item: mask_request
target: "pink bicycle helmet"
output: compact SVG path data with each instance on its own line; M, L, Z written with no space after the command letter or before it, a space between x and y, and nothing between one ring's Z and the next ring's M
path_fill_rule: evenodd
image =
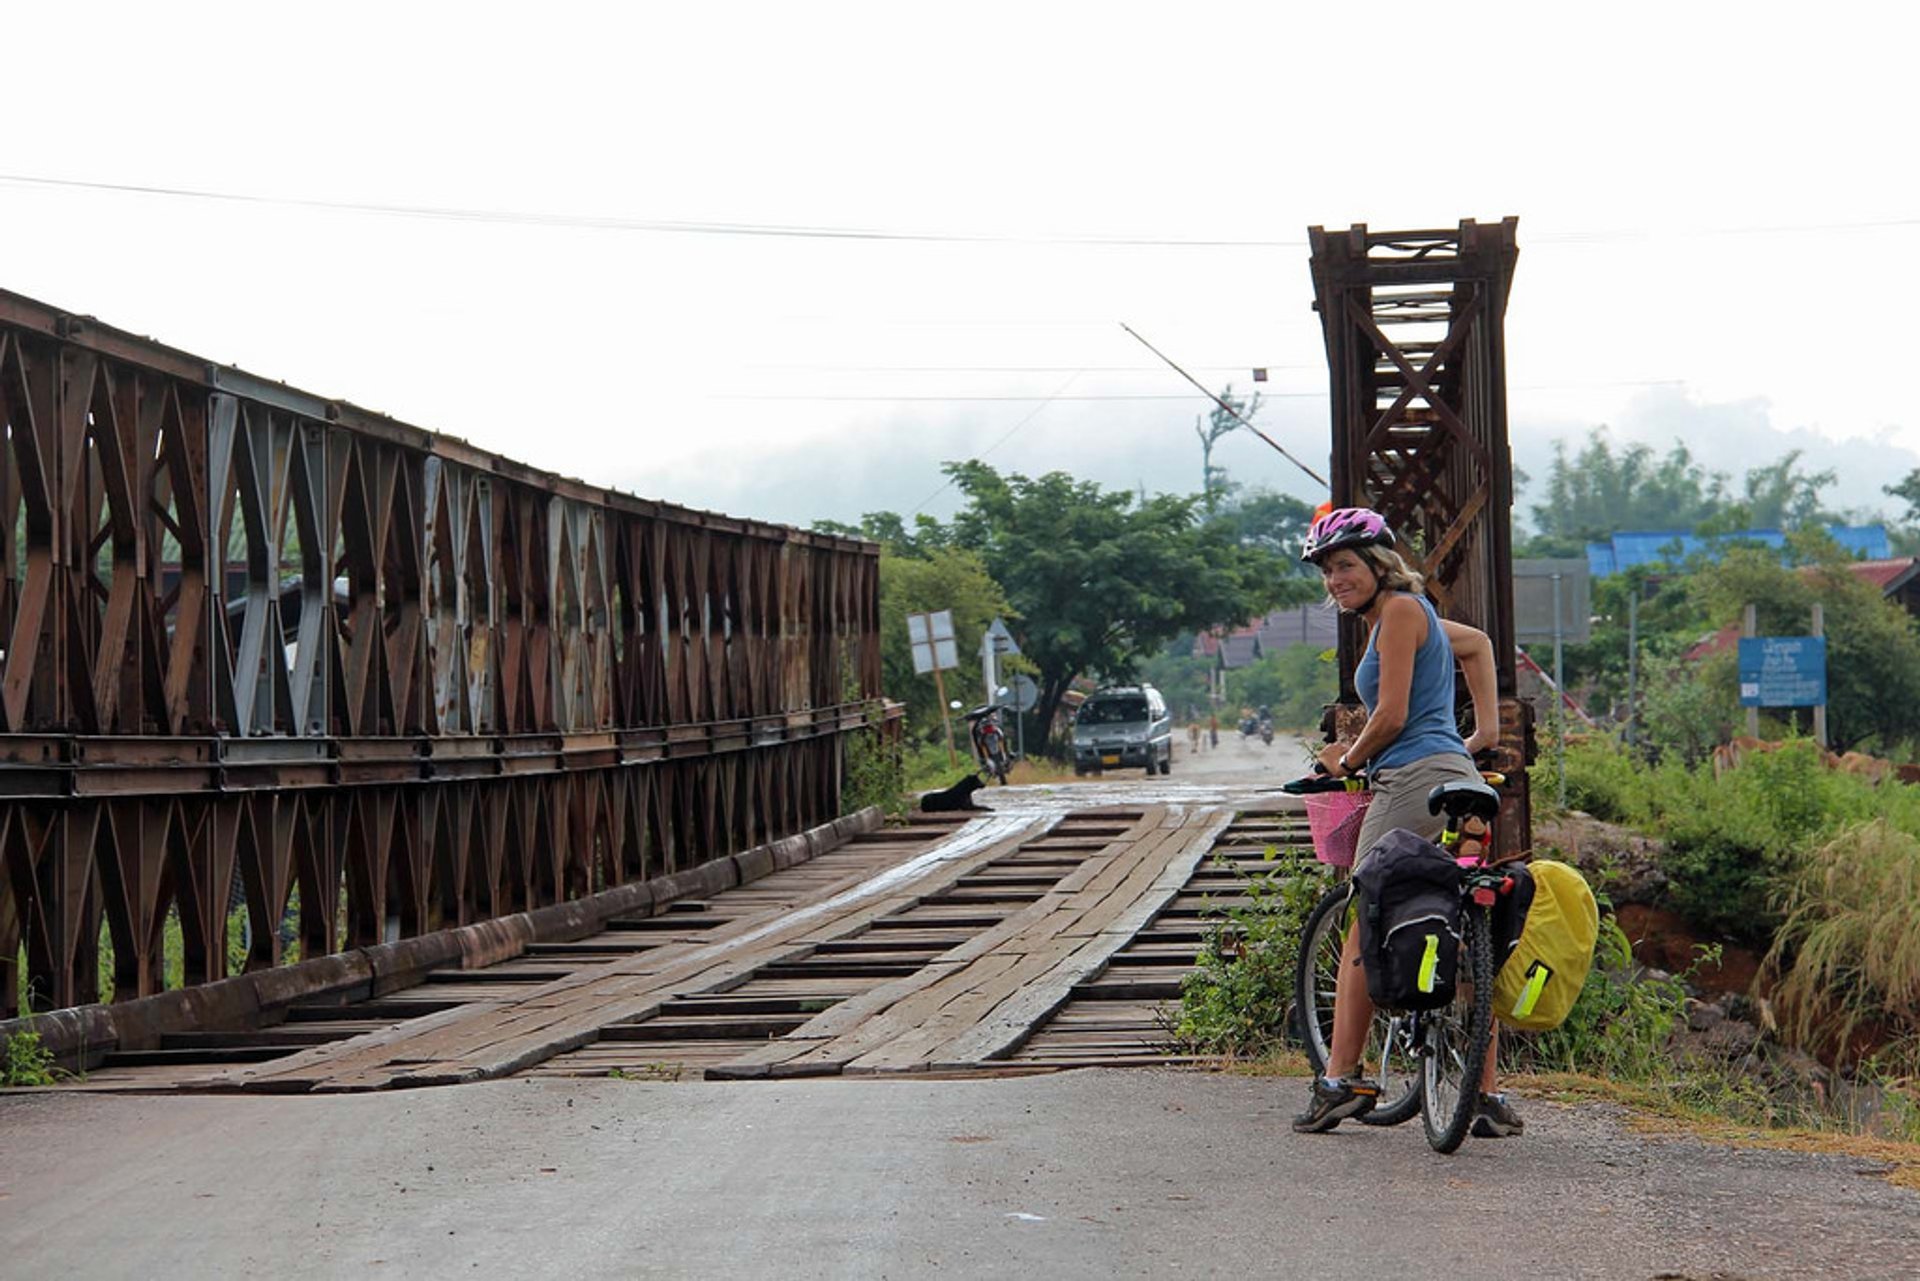
M1338 549L1376 545L1391 548L1397 543L1381 514L1367 508L1339 508L1327 512L1314 521L1306 537L1301 555L1301 561L1317 564L1324 556Z

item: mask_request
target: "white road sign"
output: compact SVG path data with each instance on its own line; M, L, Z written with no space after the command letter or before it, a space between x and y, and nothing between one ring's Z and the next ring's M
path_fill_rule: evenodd
M944 610L928 613L913 613L906 616L915 674L924 674L931 671L952 669L957 666L957 654L951 612Z

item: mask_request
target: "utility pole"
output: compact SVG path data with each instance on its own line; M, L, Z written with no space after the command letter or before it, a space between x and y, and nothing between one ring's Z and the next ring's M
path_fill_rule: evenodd
M1812 707L1813 731L1816 742L1824 750L1828 745L1827 706L1824 699ZM1823 605L1817 602L1812 605L1812 636L1824 639L1824 614Z
M1757 608L1755 604L1749 603L1744 606L1742 636L1746 638L1757 638ZM1759 735L1759 707L1755 705L1747 707L1746 720L1748 737L1757 739Z
M1630 592L1628 604L1629 626L1628 715L1625 736L1628 747L1635 746L1637 722L1637 623L1639 588L1630 582Z

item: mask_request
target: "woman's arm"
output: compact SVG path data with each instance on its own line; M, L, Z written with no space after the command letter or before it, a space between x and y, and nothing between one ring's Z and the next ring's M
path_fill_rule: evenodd
M1350 745L1331 744L1317 757L1327 772L1340 774L1338 762L1343 752L1356 768L1392 744L1403 728L1407 719L1415 655L1426 639L1425 613L1412 597L1397 595L1389 599L1382 612L1374 645L1380 661L1380 681L1377 701L1361 733Z
M1486 633L1469 625L1443 620L1442 625L1452 648L1465 673L1474 713L1474 732L1466 741L1468 752L1475 753L1494 747L1499 743L1499 714L1496 671L1492 644Z

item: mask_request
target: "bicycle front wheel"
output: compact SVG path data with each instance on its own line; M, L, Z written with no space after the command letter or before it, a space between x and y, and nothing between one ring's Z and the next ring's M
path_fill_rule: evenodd
M1464 908L1460 981L1452 1004L1422 1015L1422 1117L1427 1139L1435 1152L1451 1153L1461 1145L1474 1118L1481 1079L1492 1031L1492 994L1493 978L1490 913L1488 908L1469 903Z
M1295 978L1295 1013L1298 1034L1314 1073L1323 1075L1330 1060L1335 996L1346 932L1351 926L1356 892L1350 882L1330 890L1314 908L1303 928ZM1376 1106L1359 1120L1371 1125L1395 1125L1410 1119L1420 1106L1420 1060L1407 1017L1376 1011L1362 1056L1365 1069L1378 1065L1381 1094Z

